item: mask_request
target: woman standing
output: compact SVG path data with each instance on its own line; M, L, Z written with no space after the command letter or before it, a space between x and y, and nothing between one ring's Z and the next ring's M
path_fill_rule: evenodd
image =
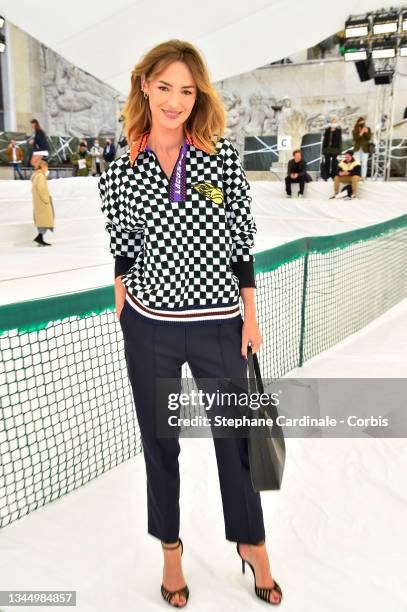
M110 163L115 159L116 155L116 149L111 138L107 138L106 141L105 146L103 150L103 157L105 164L105 168L107 169Z
M48 164L45 160L39 160L38 167L31 177L32 184L33 206L33 214L34 224L37 226L38 234L33 240L40 246L50 246L50 243L45 242L43 236L48 229L54 232L54 211L51 197L48 190L47 176L49 175Z
M323 177L326 181L330 176L333 180L336 175L338 166L337 157L342 152L342 131L338 124L336 117L332 117L330 123L326 129L324 134L322 148L322 152L324 156L324 170Z
M162 542L164 558L162 596L173 606L185 606L189 593L182 570L179 505L180 481L178 459L180 448L178 437L158 437L155 412L156 386L159 378L180 382L182 364L187 362L195 379L247 379L247 345L256 353L262 342L255 311L255 285L252 249L257 228L251 213L249 187L238 153L229 140L222 136L225 128L225 112L216 91L212 86L203 58L189 42L170 40L151 49L133 69L130 92L124 110L126 134L131 149L111 163L99 180L102 209L108 220L106 227L110 234L110 249L115 257L115 289L117 313L123 332L127 368L135 402L147 472L148 532ZM214 438L223 507L226 539L236 542L239 556L250 563L255 573L256 595L271 603L281 603L281 589L272 577L267 553L260 495L252 489L248 459L247 438ZM240 295L244 303L244 322L240 311ZM162 413L169 409L160 405Z
M364 117L359 117L355 124L352 134L353 136L353 143L354 157L359 160L362 170L362 176L364 179L367 175L367 165L369 154L369 142L371 139L371 129L366 126Z
M49 155L48 144L47 138L45 132L41 128L39 123L36 119L32 119L30 123L34 133L32 138L30 138L28 142L33 145L33 150L30 162L34 169L37 169L40 160Z
M103 173L104 169L104 165L103 148L99 144L98 138L95 138L92 146L90 152L92 159L92 176L99 176Z

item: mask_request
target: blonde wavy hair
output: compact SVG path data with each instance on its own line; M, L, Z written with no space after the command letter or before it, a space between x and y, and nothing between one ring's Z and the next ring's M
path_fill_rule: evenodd
M147 52L135 66L131 74L131 89L122 111L125 123L124 130L129 145L144 132L151 130L151 112L149 106L148 99L145 99L141 87L141 75L144 74L147 82L156 78L167 66L176 61L182 61L188 66L193 76L197 89L197 97L192 111L185 124L185 128L191 135L197 145L216 154L215 144L224 134L226 123L224 106L216 90L211 84L208 70L204 60L200 53L191 43L177 39L172 39L157 45Z

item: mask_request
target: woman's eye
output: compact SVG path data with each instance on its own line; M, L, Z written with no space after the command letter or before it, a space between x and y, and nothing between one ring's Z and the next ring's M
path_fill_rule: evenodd
M164 86L158 86L159 89L165 91L163 90L168 90L168 87ZM182 92L188 95L192 95L192 92L188 90L185 90Z

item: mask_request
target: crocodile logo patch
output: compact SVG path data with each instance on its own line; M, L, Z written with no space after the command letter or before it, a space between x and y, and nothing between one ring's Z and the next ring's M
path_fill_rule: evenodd
M222 190L216 187L209 183L204 182L200 183L193 184L194 189L195 189L206 197L212 200L215 204L221 205L224 201L224 195Z

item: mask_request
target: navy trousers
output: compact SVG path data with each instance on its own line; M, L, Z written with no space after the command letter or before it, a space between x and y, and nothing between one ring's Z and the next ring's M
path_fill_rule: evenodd
M180 509L179 505L180 485L179 462L180 444L177 436L169 438L157 437L155 418L156 386L158 377L181 381L182 365L187 362L198 387L198 378L220 378L247 379L247 361L241 354L241 335L243 320L204 324L157 324L138 314L126 300L119 320L123 333L127 368L133 394L145 459L147 480L148 533L165 542L176 542L179 536L180 524ZM214 442L224 516L225 534L227 540L244 543L256 544L265 539L265 535L260 495L252 489L246 436L229 438L213 437ZM169 409L165 404L161 410Z

